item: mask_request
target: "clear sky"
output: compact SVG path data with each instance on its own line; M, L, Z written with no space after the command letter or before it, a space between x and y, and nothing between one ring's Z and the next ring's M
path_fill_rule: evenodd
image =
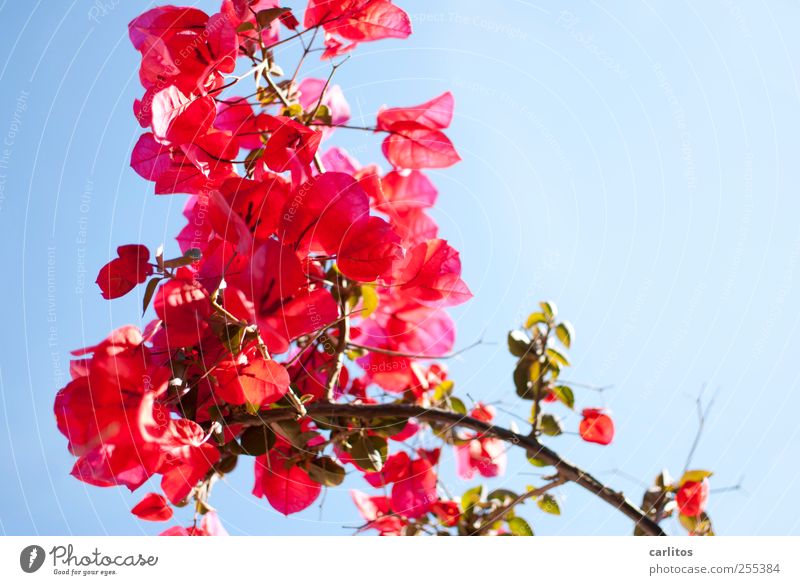
M465 277L476 297L456 311L460 347L481 337L498 345L482 345L449 364L459 392L526 416L529 405L515 398L504 334L543 298L552 299L577 329L569 380L614 386L602 394L578 389L578 404L612 408L618 436L609 448L586 444L570 434L551 440L552 446L639 501L643 489L631 476L649 482L663 466L679 475L696 432L695 399L703 386L714 403L693 463L714 471L714 488L743 484L742 490L712 494L709 512L721 534L799 534L800 516L794 512L800 492L798 393L800 217L800 87L794 61L800 53L800 6L795 2L551 2L397 1L411 14L415 32L407 41L364 44L336 74L358 122L371 123L380 105L413 105L451 88L456 97L456 118L449 133L464 160L454 167L431 173L441 191L435 215L445 235L462 253ZM69 477L72 460L52 417L52 398L67 376L69 350L99 341L115 326L140 322L137 296L104 302L92 281L119 244L169 242L181 225L182 195L159 197L127 165L140 130L132 115L132 102L141 92L136 73L139 58L127 41L126 24L149 3L81 0L58 2L0 0L0 233L4 266L0 347L0 534L153 534L164 527L136 520L128 511L138 499L123 488L99 489ZM346 490L367 485L354 481L327 493L324 506L286 519L250 495L253 469L243 464L213 494L224 523L232 534L348 534L359 521ZM547 517L532 506L525 512L539 534L627 534L631 523L608 506L571 485L562 490L562 517ZM537 481L536 470L515 454L505 477L492 483L515 489ZM374 136L351 134L337 140L365 162L378 159ZM458 493L470 485L454 477L452 453L447 452L445 481ZM329 67L313 62L307 74L324 78ZM564 422L574 430L579 418L571 414Z

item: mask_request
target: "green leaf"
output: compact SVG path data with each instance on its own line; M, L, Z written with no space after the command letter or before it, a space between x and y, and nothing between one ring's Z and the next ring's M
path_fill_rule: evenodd
M453 391L454 387L454 380L445 380L438 384L434 390L433 399L435 402L439 402L443 401L451 395Z
M527 334L519 330L514 330L509 332L507 339L509 351L514 357L521 357L525 355L529 352L531 341Z
M240 439L241 450L247 455L254 456L263 455L275 445L276 438L272 430L265 426L254 426L247 429L242 435Z
M312 480L323 485L330 487L334 487L339 485L345 480L345 469L329 457L322 457L309 462L307 470Z
M535 384L541 380L542 376L542 363L537 360L530 363L529 374L529 380Z
M544 434L550 436L557 436L563 433L563 427L559 419L555 416L551 414L541 414L539 422L539 427Z
M558 503L555 497L550 494L543 494L537 501L538 507L543 511L550 514L556 515L560 515L560 508Z
M381 418L379 419L371 419L368 424L368 426L374 433L387 438L400 433L405 428L408 423L408 418Z
M451 410L459 414L466 416L467 414L467 410L462 400L456 397L451 397L448 399L450 404Z
M156 290L159 283L162 279L161 277L153 277L148 283L146 287L143 299L143 309L142 314L144 315Z
M232 354L237 355L240 353L246 333L246 328L240 324L228 323L223 329L220 335L221 342Z
M461 499L461 508L465 513L476 504L480 502L484 499L486 487L483 485L479 485L464 492Z
M679 486L683 486L687 482L701 482L705 479L712 476L713 472L705 470L689 470L684 473L681 478L679 482Z
M553 319L557 316L558 312L556 305L552 302L548 301L543 301L539 303L539 304L544 314L548 319L548 320Z
M564 321L557 326L555 331L558 338L561 342L566 348L570 348L574 337L574 329L571 323L567 321Z
M534 397L530 385L530 360L522 359L517 364L513 373L513 379L517 395L521 398L528 400L532 400Z
M525 329L531 329L535 326L542 323L546 323L547 317L544 313L540 312L532 312L528 317L525 323Z
M563 353L558 350L554 348L547 348L546 352L547 356L551 361L560 366L569 366L570 364L567 358Z
M539 459L535 457L528 457L528 461L533 465L537 467L546 467L550 465L545 461L541 459Z
M359 434L349 440L352 446L350 453L357 465L364 469L371 471L380 471L382 468L388 454L387 439L374 435L365 435Z
M558 400L571 409L574 409L574 404L575 400L573 390L567 386L560 385L552 388L551 390Z
M534 536L534 533L527 521L520 517L515 517L508 520L507 522L509 529L514 536Z
M365 284L361 286L362 306L363 310L359 316L365 319L369 317L377 308L379 304L379 296L374 286Z

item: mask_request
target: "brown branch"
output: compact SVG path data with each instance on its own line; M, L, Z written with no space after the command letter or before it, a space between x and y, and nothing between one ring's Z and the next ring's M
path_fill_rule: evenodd
M453 412L407 404L384 404L378 405L340 404L320 402L307 405L308 417L350 417L365 420L384 417L415 418L423 421L442 423L473 430L485 436L493 436L525 449L529 456L537 458L556 468L560 477L577 484L620 511L634 522L645 535L662 536L666 535L662 528L620 492L615 491L584 470L564 459L556 452L543 445L534 437L523 435L502 427L498 427L482 421ZM257 425L294 418L294 411L286 409L276 409L261 412L255 415L240 415L226 422L231 423L242 423L246 425Z

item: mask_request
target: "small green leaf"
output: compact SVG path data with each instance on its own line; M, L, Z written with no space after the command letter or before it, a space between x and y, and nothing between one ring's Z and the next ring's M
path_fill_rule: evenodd
M452 394L454 387L454 380L445 380L438 384L434 390L433 399L436 402L440 402L444 400Z
M531 329L537 325L542 323L546 323L547 317L544 313L540 312L532 312L528 317L525 323L525 329Z
M528 400L532 400L534 397L531 391L530 372L530 360L526 359L521 359L515 367L513 374L513 379L517 395L521 398Z
M312 480L323 485L330 487L334 487L339 485L345 480L345 469L329 457L322 457L309 462L307 470Z
M556 327L556 334L558 338L561 342L566 348L570 348L574 337L574 329L571 323L565 320Z
M551 361L560 366L569 366L570 364L567 358L563 353L558 350L554 348L547 348L546 352L547 356Z
M560 515L560 508L558 502L555 497L550 494L543 494L537 501L538 507L543 511L550 514L556 515Z
M369 317L377 308L379 304L379 296L374 286L365 284L361 286L362 306L363 310L359 316L365 319Z
M508 342L508 347L511 354L516 357L521 357L525 355L529 352L531 341L527 334L519 330L514 330L509 332L507 340Z
M357 465L364 469L371 471L379 471L382 469L388 453L388 448L386 439L375 435L363 435L359 434L349 440L352 446L350 453Z
M153 277L148 283L146 287L143 299L143 315L144 315L156 290L159 283L162 279L161 277Z
M486 487L483 485L479 485L464 492L461 499L461 507L465 513L476 504L482 501L485 496Z
M563 433L563 427L559 419L555 416L551 414L541 414L539 422L539 427L544 434L550 436L557 436Z
M466 406L464 404L462 400L456 397L451 397L448 399L450 404L451 410L459 414L466 416L467 412Z
M534 533L527 521L520 517L515 517L508 520L507 522L509 529L514 536L534 536Z
M679 486L681 486L687 482L701 482L705 479L712 476L713 472L705 470L689 470L684 473L679 482Z
M558 312L556 305L552 302L548 301L543 301L539 303L539 304L543 312L548 319L548 320L553 319L557 316Z
M570 387L562 385L552 387L552 392L560 402L561 402L569 408L573 410L575 400L574 393Z
M535 457L528 457L528 461L533 465L537 467L546 467L550 465L545 461L541 459L539 459Z

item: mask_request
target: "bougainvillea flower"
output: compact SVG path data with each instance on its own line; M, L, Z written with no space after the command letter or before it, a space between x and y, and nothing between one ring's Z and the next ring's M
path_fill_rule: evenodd
M359 42L374 41L387 38L407 38L411 33L411 23L407 14L388 0L311 0L305 12L304 23L306 28L321 25L326 32L325 44L327 49L322 58L337 56L352 50ZM339 38L352 41L346 45Z
M377 117L377 128L388 133L382 144L383 155L396 167L407 169L440 168L450 166L461 160L449 139L441 130L448 127L452 119L454 102L452 94L448 92L420 105L404 108L390 108L382 110Z
M207 291L192 279L189 272L182 269L176 278L170 279L159 288L153 301L154 308L158 316L162 321L163 328L160 334L165 336L167 342L160 345L174 348L194 345L198 343L209 327L207 320L212 311L209 297Z
M476 472L483 477L496 477L504 474L507 463L506 445L502 440L492 437L473 438L464 444L456 446L456 463L458 476L464 479L472 479Z
M217 376L218 384L215 390L218 397L231 404L241 405L248 404L260 407L274 403L288 392L290 381L290 377L285 367L273 360L253 355L242 364L229 363L217 369Z
M410 518L416 518L420 517L429 511L433 503L438 500L436 491L437 485L437 476L433 466L427 458L420 458L412 461L405 476L394 483L391 494L391 506L396 512Z
M277 172L289 170L291 164L296 161L301 167L308 167L313 161L322 137L321 133L285 116L270 117L266 126L271 132L264 155L264 159L268 168Z
M152 267L149 263L150 253L146 246L133 244L117 247L117 257L100 269L96 282L100 288L104 299L114 299L125 295L138 285L146 280L152 273Z
M442 523L444 525L448 527L456 526L460 519L460 510L459 505L456 501L441 500L432 504L431 511Z
M198 482L203 479L211 468L220 459L220 453L214 444L206 441L206 434L200 425L193 421L184 418L170 421L170 432L166 434L164 439L165 461L158 470L162 475L161 487L168 498L173 504L178 504L187 498Z
M275 510L285 515L299 512L310 506L317 498L321 491L321 485L313 481L306 470L291 461L292 452L288 447L277 446L264 455L256 458L255 467L255 485L252 494L259 498L265 497Z
M360 514L367 521L367 525L361 530L372 529L378 530L381 536L388 536L399 535L407 523L406 519L402 517L392 513L390 499L384 496L371 496L365 493L355 490L351 490L351 496Z
M342 237L341 246L337 253L337 265L343 274L351 279L363 282L371 282L391 272L394 265L400 260L402 252L399 236L395 233L390 224L378 217L371 216L359 218Z
M151 521L165 521L170 519L174 514L165 497L156 493L148 493L130 512L141 519Z
M339 85L330 85L325 91L325 93L320 103L320 96L327 83L325 79L311 78L306 78L300 82L298 88L300 104L306 112L311 112L319 104L326 106L330 115L330 119L328 123L334 126L345 124L350 118L351 113L350 108Z
M430 129L446 129L453 119L454 99L451 92L446 92L418 106L405 107L385 108L378 113L377 120L377 128L381 130L389 130L396 124L402 122L413 122Z
M367 473L364 475L364 479L373 487L378 488L395 482L407 476L411 465L411 461L409 455L403 451L400 451L388 457L380 471Z
M404 294L421 302L435 306L451 306L464 303L473 296L461 278L461 263L459 253L444 240L435 239L420 243L409 251L394 283Z
M579 426L579 431L580 435L584 441L596 443L603 445L611 444L614 434L614 427L613 420L601 409L583 409L582 414L583 418Z
M686 516L698 516L704 512L708 501L710 489L710 485L707 478L703 478L701 482L693 481L685 481L680 487L676 495L676 502L679 512Z
M200 10L182 7L166 6L152 9L133 19L129 25L129 35L134 47L142 53L142 62L140 68L140 81L145 88L150 88L164 83L165 78L185 92L205 89L218 83L222 74L231 73L234 69L238 49L236 31L230 19L225 14L216 14L210 17Z

